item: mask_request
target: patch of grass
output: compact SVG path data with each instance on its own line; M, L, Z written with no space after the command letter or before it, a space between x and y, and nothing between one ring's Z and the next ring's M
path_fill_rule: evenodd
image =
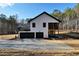
M9 35L0 35L0 39L14 39L16 36L17 35L19 34L11 34Z

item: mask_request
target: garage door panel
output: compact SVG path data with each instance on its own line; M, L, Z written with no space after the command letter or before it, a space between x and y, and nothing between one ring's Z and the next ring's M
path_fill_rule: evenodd
M36 38L43 38L43 32L36 32Z
M34 38L34 33L30 32L32 33L25 32L27 33L20 33L20 38Z

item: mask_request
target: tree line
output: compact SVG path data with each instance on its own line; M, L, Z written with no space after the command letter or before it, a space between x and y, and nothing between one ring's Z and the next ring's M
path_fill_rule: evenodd
M16 25L17 27L17 15L13 15L8 17L6 15L2 14L0 14L0 34L12 34L17 32L16 27L17 29Z
M72 8L67 8L63 11L65 12L61 12L60 10L56 9L52 12L54 13L51 13L51 15L56 17L62 21L62 23L60 25L60 29L67 30L69 30L74 31L72 30L77 31L78 31L79 27L79 4L77 4Z

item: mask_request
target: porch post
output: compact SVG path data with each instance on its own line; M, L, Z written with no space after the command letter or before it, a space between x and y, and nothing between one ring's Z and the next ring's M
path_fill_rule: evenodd
M55 31L54 27L55 27L53 23L53 33L55 36Z
M59 33L59 23L58 25L58 35Z

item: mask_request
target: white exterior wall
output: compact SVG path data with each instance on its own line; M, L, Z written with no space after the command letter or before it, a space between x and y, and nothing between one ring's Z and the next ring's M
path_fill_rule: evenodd
M60 23L58 21L49 16L45 14L42 14L42 15L38 17L30 22L30 28L31 32L43 32L44 34L44 38L48 38L48 23L52 22L53 23ZM32 27L32 23L34 22L36 27L34 28ZM46 27L43 27L43 23L45 22L46 23Z

